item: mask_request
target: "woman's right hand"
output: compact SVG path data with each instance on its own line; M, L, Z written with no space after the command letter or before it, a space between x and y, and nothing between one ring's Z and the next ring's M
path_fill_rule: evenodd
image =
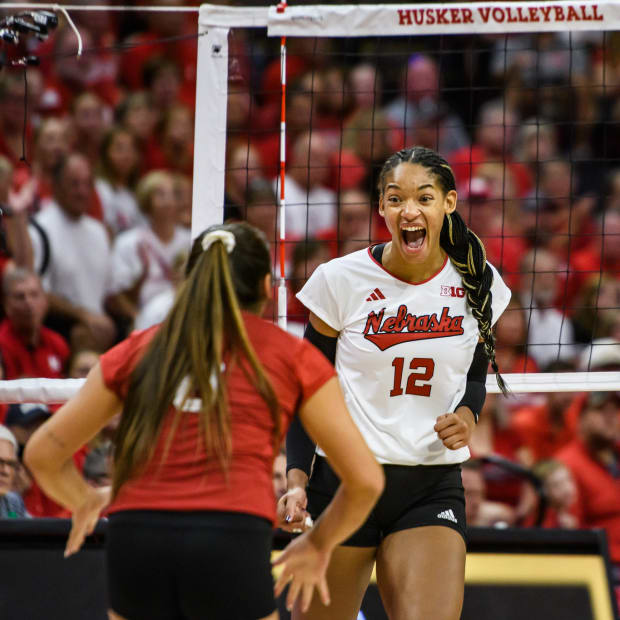
M309 514L306 509L307 505L307 495L303 488L297 486L288 490L279 500L277 506L277 511L278 527L286 531L293 532L305 531L309 526Z
M307 532L293 540L273 563L273 565L282 565L282 571L275 584L275 596L279 597L288 583L289 587L286 602L286 608L290 611L301 593L301 612L306 612L309 607L316 587L324 605L330 605L329 591L326 578L326 573L332 550L324 550L318 547L312 540L312 532Z

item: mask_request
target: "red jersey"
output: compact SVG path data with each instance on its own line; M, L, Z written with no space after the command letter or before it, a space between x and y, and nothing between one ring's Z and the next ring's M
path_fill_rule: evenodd
M223 472L216 457L206 452L199 426L199 415L184 411L166 457L162 462L168 431L176 411L172 406L166 417L152 458L140 474L123 485L110 508L110 512L142 509L191 511L195 510L240 512L264 517L274 521L276 504L272 481L274 451L272 435L273 425L269 409L238 363L231 365L227 372L228 400L231 423L232 455L227 475ZM335 370L322 354L308 342L294 337L256 316L244 313L244 320L249 338L273 386L281 408L281 433L283 438L298 407L335 374ZM159 326L155 326L147 330L137 332L102 356L100 361L105 385L122 399L126 396L131 374Z
M583 527L590 528L602 528L606 530L612 563L620 563L620 478L615 478L599 463L592 458L583 442L579 439L575 439L557 454L556 458L561 461L570 469L578 488L579 502L583 519Z
M22 341L14 330L10 319L4 319L0 324L0 352L4 366L5 379L10 380L24 378L61 378L65 376L64 372L70 352L67 343L61 335L45 327L41 327L40 337L38 346L33 349Z

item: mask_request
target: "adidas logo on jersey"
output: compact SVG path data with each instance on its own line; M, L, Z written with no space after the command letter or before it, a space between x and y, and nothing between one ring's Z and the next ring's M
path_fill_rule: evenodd
M385 297L382 293L378 288L375 288L373 292L371 294L366 300L366 302L379 300L381 299L385 299Z
M446 519L456 523L458 522L454 514L452 509L448 509L441 512L437 515L437 518Z

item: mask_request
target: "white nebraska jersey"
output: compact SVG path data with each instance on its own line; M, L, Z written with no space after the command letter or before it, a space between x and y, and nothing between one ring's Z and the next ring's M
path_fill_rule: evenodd
M429 465L459 463L469 459L469 448L450 450L444 447L433 428L439 415L453 411L465 392L466 378L479 337L477 323L466 301L461 278L449 259L438 273L424 282L412 284L394 277L372 257L370 248L329 261L319 266L297 296L310 311L340 333L337 345L336 368L349 411L369 446L380 463L412 465ZM509 302L511 293L494 267L492 291L493 323L501 315Z

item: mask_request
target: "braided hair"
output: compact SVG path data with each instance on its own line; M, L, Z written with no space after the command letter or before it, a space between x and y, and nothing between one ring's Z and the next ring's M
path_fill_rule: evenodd
M486 260L486 254L484 246L480 239L469 229L460 215L456 211L445 215L440 235L440 244L461 276L466 293L467 301L478 324L478 329L487 356L495 373L498 385L504 395L508 395L508 389L499 371L495 355L495 340L492 330L492 298L491 287L493 280L493 272ZM416 146L401 150L389 157L384 164L379 177L379 192L383 193L387 174L403 163L418 164L429 170L435 176L440 187L444 194L457 188L452 170L446 160L434 151L424 147Z

